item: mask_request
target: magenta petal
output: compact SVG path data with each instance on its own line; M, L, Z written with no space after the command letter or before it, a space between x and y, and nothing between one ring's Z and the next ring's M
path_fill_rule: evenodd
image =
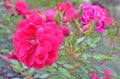
M45 63L45 64L49 66L53 64L58 56L58 51L52 51L50 52L49 53L48 58Z
M30 65L33 65L35 60L35 54L31 54L29 57L28 61Z
M36 48L35 54L37 55L41 54L42 48L39 44Z
M40 70L40 69L44 68L45 64L44 66L44 62L43 64L37 64L35 63L34 65L36 70Z
M46 66L50 66L55 62L55 58L48 58L50 59L46 60L45 64Z
M36 62L37 64L41 64L45 62L45 61L48 57L48 54L44 48L43 50L43 46L42 48L39 44L36 50ZM40 51L37 49L41 49L40 53L37 53Z
M30 65L27 59L29 58L27 58L22 61L28 68L30 68L32 67L32 65Z
M51 42L49 43L53 43L53 40L52 35L46 34L45 33L44 40Z
M20 60L21 61L27 57L27 53L26 55L27 52L25 51L29 50L29 48L24 46L25 47L21 47L18 53L16 53L16 55Z
M43 38L44 34L44 29L43 28L39 28L36 33L36 38L39 39L40 42Z
M49 34L52 35L56 32L52 31L55 30L51 27L45 27L45 34Z
M51 43L47 41L44 41L41 45L44 49L45 50L47 51L45 52L49 52L52 48Z

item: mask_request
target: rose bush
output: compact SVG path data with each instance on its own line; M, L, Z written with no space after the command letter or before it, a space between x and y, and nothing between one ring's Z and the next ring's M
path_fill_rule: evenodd
M5 0L5 5L3 5L8 13L7 18L0 28L4 29L4 27L10 28L9 29L8 33L6 33L6 28L4 34L2 34L2 38L6 39L5 35L6 35L10 37L10 42L12 39L12 43L14 43L7 47L12 49L10 50L12 51L4 51L5 53L4 54L0 53L0 59L1 59L8 64L6 66L12 70L12 72L17 73L17 77L31 79L87 79L115 79L119 78L117 71L120 69L115 70L112 65L109 65L112 60L112 63L117 61L117 57L114 56L114 52L115 53L119 51L119 36L115 35L117 34L116 29L119 31L118 27L114 25L116 25L116 23L114 23L114 18L110 16L106 8L96 4L93 5L89 3L81 3L76 9L72 4L68 2L64 3L62 2L58 2L56 6L47 9L42 7L38 8L34 8L31 6L27 5L26 1L24 0ZM15 78L10 75L6 75L10 78ZM6 7L6 6L9 2L10 6ZM0 65L0 70L4 67ZM4 73L4 69L3 71L2 73ZM1 24L1 19L0 22ZM13 44L13 49L12 47ZM6 78L8 77L3 77ZM1 75L1 71L0 74Z

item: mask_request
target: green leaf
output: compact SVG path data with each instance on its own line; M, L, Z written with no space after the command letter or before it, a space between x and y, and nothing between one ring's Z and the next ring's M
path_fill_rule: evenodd
M59 64L64 64L65 62L65 60L60 60L56 62Z
M88 39L87 42L90 47L95 48L96 47L98 42L100 41L101 37L99 34L95 34L93 37Z
M91 43L89 46L93 48L95 48L97 46L96 43Z
M12 63L12 67L15 72L21 72L23 70L20 65L18 61L16 60L11 59L10 62Z
M93 65L96 70L101 73L103 73L103 71L101 67L97 65Z
M100 41L101 37L99 34L97 34L92 38L92 42L96 43Z
M68 79L76 79L76 77L75 76L72 76Z
M41 78L43 79L46 78L50 76L50 74L46 73L43 74L38 77Z
M79 37L76 43L77 44L78 44L84 40L85 40L86 37L81 37L80 39Z
M94 54L93 57L95 59L100 60L104 59L107 60L116 60L116 58L107 56L100 54Z
M22 68L20 66L12 65L13 70L16 72L21 72L22 70Z
M10 62L14 65L20 65L18 61L16 60L11 59Z
M83 45L82 46L82 52L88 51L87 50L87 45L85 44Z
M64 67L67 68L71 68L74 67L70 64L64 64Z
M84 53L81 58L84 60L87 60L88 58L89 56L90 58L90 54L86 53Z
M54 67L50 66L46 67L45 66L45 70L52 72L55 72L56 70Z
M64 68L60 68L58 69L61 74L67 77L70 77L70 73L65 69Z

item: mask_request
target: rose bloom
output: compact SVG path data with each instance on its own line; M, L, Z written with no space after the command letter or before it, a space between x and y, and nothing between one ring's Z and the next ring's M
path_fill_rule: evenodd
M58 2L57 9L60 10L61 14L63 11L64 15L65 16L69 19L73 21L74 21L75 18L78 18L78 10L75 9L69 2L65 3Z
M99 79L99 77L96 73L92 72L90 75L91 79Z
M26 16L31 14L32 13L29 9L28 5L26 4L27 3L22 0L17 0L14 5L15 5L15 9L18 14L24 17L26 17Z
M109 76L113 76L113 73L108 70L104 69L103 72L103 73Z
M42 13L40 12L42 11L38 8L35 8L33 12L33 13L38 14Z
M68 19L65 15L62 19L63 24L64 23L67 23L68 21Z
M61 29L60 31L59 27L58 29L56 23L52 22L48 22L46 23L41 16L37 14L32 14L34 15L31 15L26 19L19 23L17 27L18 28L14 35L13 36L13 42L15 53L16 56L19 61L23 63L29 68L33 67L34 68L37 70L44 68L45 66L49 66L53 64L58 56L58 50L60 46L60 45L63 41L63 34Z
M11 10L12 7L11 6L12 1L10 0L5 0L4 4L4 8L5 6L6 10L10 11L8 10Z
M104 79L111 79L111 78L113 75L113 73L108 70L104 69L103 72L105 75Z
M112 26L116 25L113 23L113 19L110 19L112 18L108 16L108 13L106 9L101 7L97 5L91 5L88 3L84 3L80 5L79 9L82 10L82 15L80 17L80 22L84 25L85 23L85 25L90 23L91 22L96 23L96 27L95 28L98 33L102 33L103 31L107 29L107 25L112 25Z
M51 10L47 10L44 12L42 13L44 14L46 18L46 22L50 22L54 21L54 17L56 13L56 9L49 9Z

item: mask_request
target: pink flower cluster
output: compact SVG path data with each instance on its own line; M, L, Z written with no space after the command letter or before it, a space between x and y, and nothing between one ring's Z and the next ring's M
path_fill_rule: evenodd
M85 32L89 30L90 28L91 22L95 22L96 24L96 31L100 33L104 31L107 27L107 25L114 25L113 20L113 18L109 17L107 11L103 8L99 7L101 6L93 5L93 6L87 3L81 4L80 6L80 10L82 10L82 14L80 17L78 15L78 11L80 11L76 9L69 3L63 3L59 2L57 6L55 8L47 10L43 12L40 11L40 9L36 9L33 11L29 10L29 8L27 4L26 4L24 0L17 0L15 3L15 9L18 14L24 17L24 20L18 23L16 32L15 33L13 37L13 42L16 58L17 59L21 62L25 64L28 68L32 68L32 67L38 70L44 68L45 66L49 66L53 64L58 56L58 50L63 41L64 36L69 36L70 34L70 32L68 28L66 23L69 21L75 23L75 19L78 20L79 17L80 19L80 23L81 22L83 26L82 28L82 32ZM58 11L60 15L61 24L55 23L56 22L55 20L56 16L55 16ZM40 14L46 17L44 19L38 14ZM15 56L10 55L7 56L10 58L11 58ZM96 75L94 74L90 75L96 77Z
M113 79L111 78L113 75L113 73L108 70L104 69L106 70L103 70L103 72L105 75L104 79Z
M45 22L43 18L39 15L37 14L33 14L31 15L26 19L20 22L17 27L18 28L16 32L13 37L13 41L15 52L15 54L18 60L23 63L29 68L33 67L37 70L41 69L45 66L49 66L53 64L58 56L58 50L60 45L63 41L63 35L62 30L60 30L57 26L55 22Z
M114 26L115 25L113 21L113 18L108 16L108 13L106 9L101 7L97 5L91 5L88 3L84 3L80 5L79 9L82 10L82 15L80 17L80 21L83 25L87 26L86 25L93 23L97 23L96 24L95 28L98 33L102 33L105 29L106 30L108 25L110 25ZM86 28L89 29L89 28L90 27Z
M111 78L113 75L113 73L108 70L104 69L106 70L103 70L103 74L104 74L106 75L102 78L105 79L111 79ZM98 77L97 73L93 72L91 73L90 74L91 79L99 79L99 75Z
M65 22L65 24L68 20L69 19L72 21L74 21L75 18L78 18L78 10L74 8L71 4L67 2L68 3L61 3L59 2L57 6L57 9L61 11L59 12L63 12L64 14L63 18L63 22Z
M64 15L62 19L63 24L64 23L67 23L69 19L73 21L74 21L75 18L78 18L78 10L75 9L71 4L67 2L68 3L64 3L58 2L57 8L56 6L54 9L52 9L48 10L42 13L45 15L46 19L46 21L54 21L54 16L55 18L56 11L58 11L62 14L63 12Z

